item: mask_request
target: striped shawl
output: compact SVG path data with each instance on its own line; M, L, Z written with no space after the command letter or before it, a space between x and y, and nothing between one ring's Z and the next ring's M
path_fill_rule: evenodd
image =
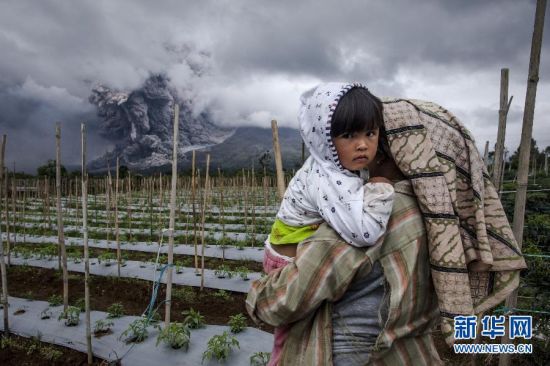
M410 179L422 213L427 231L432 275L439 302L439 310L442 317L441 329L448 344L454 344L453 316L478 314L498 305L518 286L520 272L526 265L513 234L496 191L489 177L470 134L454 115L440 106L429 102L399 99L385 99L384 104L384 119L391 151L400 170Z

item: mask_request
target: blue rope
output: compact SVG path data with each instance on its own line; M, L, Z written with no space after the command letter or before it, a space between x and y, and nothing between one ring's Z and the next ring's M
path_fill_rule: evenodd
M147 313L147 320L150 321L156 309L154 310L153 311L155 302L156 304L156 300L158 293L158 289L160 285L160 282L165 271L168 267L173 266L173 264L167 264L162 267L161 268L159 276L157 280L155 281L153 289L153 294L152 294L150 302L144 313Z

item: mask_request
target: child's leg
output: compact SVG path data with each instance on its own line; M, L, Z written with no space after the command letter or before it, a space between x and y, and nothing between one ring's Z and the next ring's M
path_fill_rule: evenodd
M264 272L269 273L275 269L284 267L288 263L294 259L280 254L275 251L271 246L268 238L265 243L264 255L263 262L263 266Z

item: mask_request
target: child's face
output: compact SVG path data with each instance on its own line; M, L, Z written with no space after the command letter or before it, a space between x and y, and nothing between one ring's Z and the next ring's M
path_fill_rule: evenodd
M379 129L377 128L373 130L366 130L349 134L344 134L333 138L333 142L337 151L339 160L343 167L351 171L361 170L367 168L370 164L374 162L378 146L379 134Z

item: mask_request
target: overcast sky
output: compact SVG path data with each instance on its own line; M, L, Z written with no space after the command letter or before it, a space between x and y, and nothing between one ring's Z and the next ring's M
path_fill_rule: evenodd
M535 0L464 1L406 0L372 1L360 0L260 1L221 0L215 1L120 1L99 0L79 1L13 0L0 3L0 133L8 133L7 162L11 167L15 160L18 169L34 173L36 167L55 155L55 121L63 122L63 163L78 164L80 122L88 121L90 159L105 152L111 145L97 135L97 117L88 100L91 88L98 83L123 90L139 87L150 73L166 73L183 96L191 100L196 114L208 108L221 126L254 125L268 127L271 119L277 119L282 126L297 127L298 97L304 91L322 81L363 81L376 95L407 97L436 101L454 112L474 134L480 152L488 139L492 147L496 139L499 102L500 68L510 68L510 95L514 96L508 120L506 144L512 151L519 145L535 9ZM534 136L539 147L550 146L550 38L547 13L534 125Z

